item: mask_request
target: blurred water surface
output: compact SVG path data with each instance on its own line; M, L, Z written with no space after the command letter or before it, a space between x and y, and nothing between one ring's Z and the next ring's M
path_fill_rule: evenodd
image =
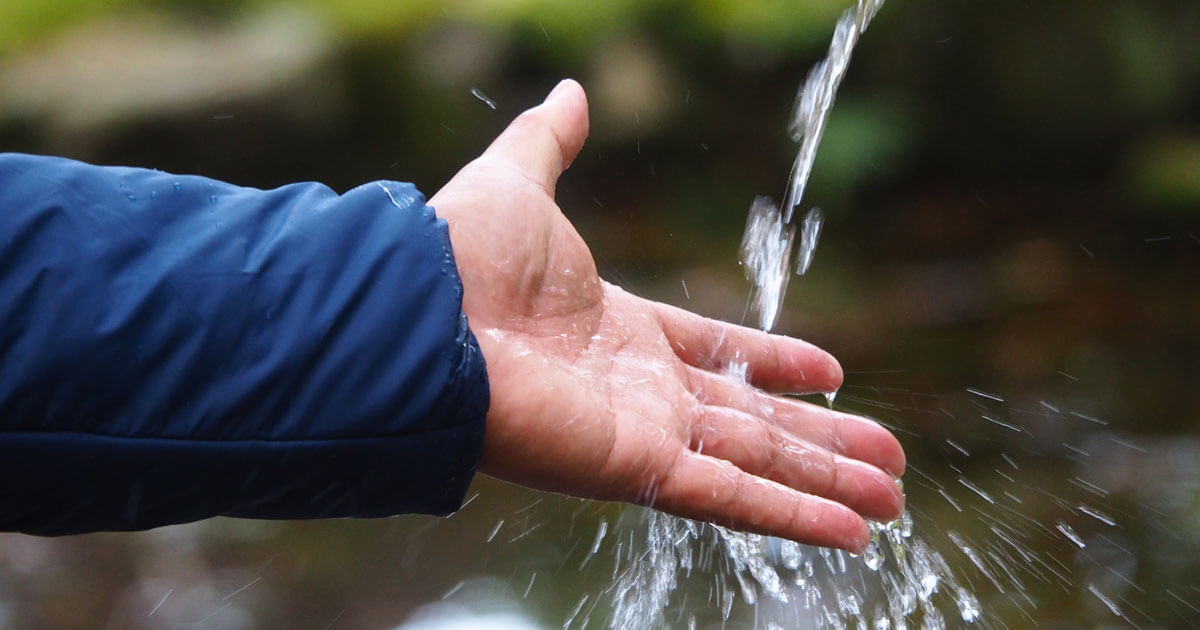
M1200 625L1200 242L1200 5L1193 2L968 3L930 0L888 3L859 46L819 152L806 199L825 209L826 224L812 269L793 284L776 329L816 342L840 357L848 375L837 405L878 418L899 433L912 463L905 482L916 527L979 597L986 627L1098 627L1185 628ZM339 3L245 1L41 3L17 1L0 5L0 148L203 174L261 188L312 178L342 189L379 178L413 181L428 195L563 75L581 79L591 98L593 130L590 142L558 187L561 204L596 252L602 275L632 291L730 321L743 320L748 289L735 260L742 227L753 196L782 186L795 149L783 133L796 87L824 52L842 3L770 1ZM641 510L541 494L481 478L455 517L282 523L222 519L146 532L46 539L0 534L0 628L295 627L563 627L606 627L616 572L645 548ZM674 591L665 618L669 627L721 627L723 615L716 575L695 572ZM740 596L730 606L729 628L803 625L797 602L747 605ZM963 624L949 598L943 610L950 627Z

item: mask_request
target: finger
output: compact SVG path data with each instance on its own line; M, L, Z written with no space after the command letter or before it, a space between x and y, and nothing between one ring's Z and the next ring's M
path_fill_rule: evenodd
M862 461L896 476L902 475L906 467L906 457L899 442L891 432L869 419L828 409L802 401L773 396L757 390L736 379L689 367L687 373L692 392L701 403L731 408L768 421L784 429L799 439L850 458Z
M533 180L544 188L552 197L558 177L571 163L581 149L588 134L588 110L586 96L581 86L575 81L567 79L559 83L541 104L522 113L495 139L485 152L484 157L498 157L513 161Z
M843 373L835 358L824 351L806 342L791 338L767 333L702 317L681 309L662 304L655 304L656 311L664 331L674 351L685 363L705 369L720 370L736 362L747 362L747 379L762 389L800 393L836 391L842 383Z
M807 544L840 548L857 553L866 547L869 535L865 521L854 511L838 503L796 491L778 483L748 474L727 461L685 451L680 456L670 472L659 485L654 507L684 517L711 522L740 530L781 537Z
M903 509L904 497L890 475L869 464L842 456L798 439L780 428L744 413L722 407L704 407L702 421L693 427L692 450L731 462L746 472L779 482L797 490L827 498L847 506L865 517L886 521L899 517Z

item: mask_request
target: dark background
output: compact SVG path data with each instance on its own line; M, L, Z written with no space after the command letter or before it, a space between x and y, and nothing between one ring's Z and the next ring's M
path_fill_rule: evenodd
M794 282L776 330L811 340L838 355L848 373L838 406L878 418L899 433L913 465L905 480L918 533L972 584L992 627L1191 627L1200 623L1200 95L1200 5L1194 2L1089 0L984 3L930 0L887 3L861 42L825 135L805 204L822 206L828 221L811 272ZM0 148L206 175L258 188L316 179L341 190L375 179L413 181L429 196L523 109L535 103L563 76L578 78L589 92L593 125L589 143L559 186L559 202L594 250L603 276L635 292L730 321L743 320L748 288L735 259L746 212L756 194L781 195L796 147L784 133L795 90L824 53L843 2L809 0L384 2L16 2L0 3ZM638 543L640 511L537 494L480 478L478 498L450 520L409 517L372 522L271 523L221 520L145 533L45 539L0 534L0 627L383 627L399 625L426 603L511 612L559 628L586 593L592 627L604 627L613 546ZM950 531L1000 555L997 522L1021 533L1013 580L990 581L947 538ZM673 599L666 619L720 625L720 611L701 597ZM767 625L739 601L730 626ZM601 554L587 558L600 521L610 528ZM1060 532L1062 523L1087 543L1082 549ZM714 576L692 575L700 595Z

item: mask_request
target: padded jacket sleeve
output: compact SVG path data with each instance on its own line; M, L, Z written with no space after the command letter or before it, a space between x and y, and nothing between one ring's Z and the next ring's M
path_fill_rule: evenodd
M412 185L372 182L340 195L319 184L303 183L265 191L142 169L93 166L58 158L0 153L0 529L47 535L145 528L221 515L263 518L370 517L409 513L447 514L459 506L480 455L489 393L483 357L461 311L462 291L445 226Z

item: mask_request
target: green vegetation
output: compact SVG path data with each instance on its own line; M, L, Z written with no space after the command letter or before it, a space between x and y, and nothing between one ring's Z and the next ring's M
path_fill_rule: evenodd
M1008 471L1025 516L1053 531L1067 506L1102 502L1066 479L1085 477L1108 492L1101 511L1120 519L1119 529L1083 518L1070 524L1084 537L1109 536L1134 566L1121 603L1147 611L1141 626L1196 627L1198 602L1173 603L1163 593L1200 575L1195 459L1200 450L1200 291L1200 3L1087 0L1020 2L888 2L860 44L819 153L806 204L824 207L827 223L811 274L794 282L779 328L831 349L848 370L839 405L878 417L899 430L917 470L910 495L929 525L985 539L993 522L954 510L933 487L963 490L957 480ZM562 206L597 252L602 275L632 290L731 321L742 318L747 287L734 260L746 212L756 194L780 195L796 149L784 132L795 91L828 45L833 22L850 0L343 0L82 1L0 0L0 148L199 173L261 188L315 178L342 190L379 178L410 180L428 195L564 75L579 78L589 92L593 125L589 143L558 187ZM63 540L44 556L66 569L0 573L0 618L9 592L19 627L134 626L170 587L185 592L180 574L158 575L150 556L216 590L215 603L179 623L191 623L225 603L221 597L263 576L241 595L257 627L325 626L341 616L344 627L385 627L475 576L488 576L551 628L558 627L582 596L611 585L611 546L584 568L582 554L602 517L613 528L606 543L615 547L619 508L543 497L483 480L484 496L447 524L413 518L382 522L199 526L192 551L166 548L150 536ZM1051 572L1076 567L1074 590L1032 579L1025 590L1040 606L996 595L984 602L1010 627L1111 625L1106 607L1080 585L1093 576L1086 553L1059 539L1037 550L1054 556ZM981 413L1033 429L1038 439L981 419ZM963 393L968 387L1004 395L1004 406ZM691 602L707 602L707 585L692 585ZM1068 409L1109 422L1102 426L1065 415ZM1000 454L1013 454L1022 469L1010 472ZM495 111L471 93L474 87L496 103ZM495 543L483 542L503 518ZM1048 416L1043 401L1065 412ZM952 549L948 562L968 562Z

